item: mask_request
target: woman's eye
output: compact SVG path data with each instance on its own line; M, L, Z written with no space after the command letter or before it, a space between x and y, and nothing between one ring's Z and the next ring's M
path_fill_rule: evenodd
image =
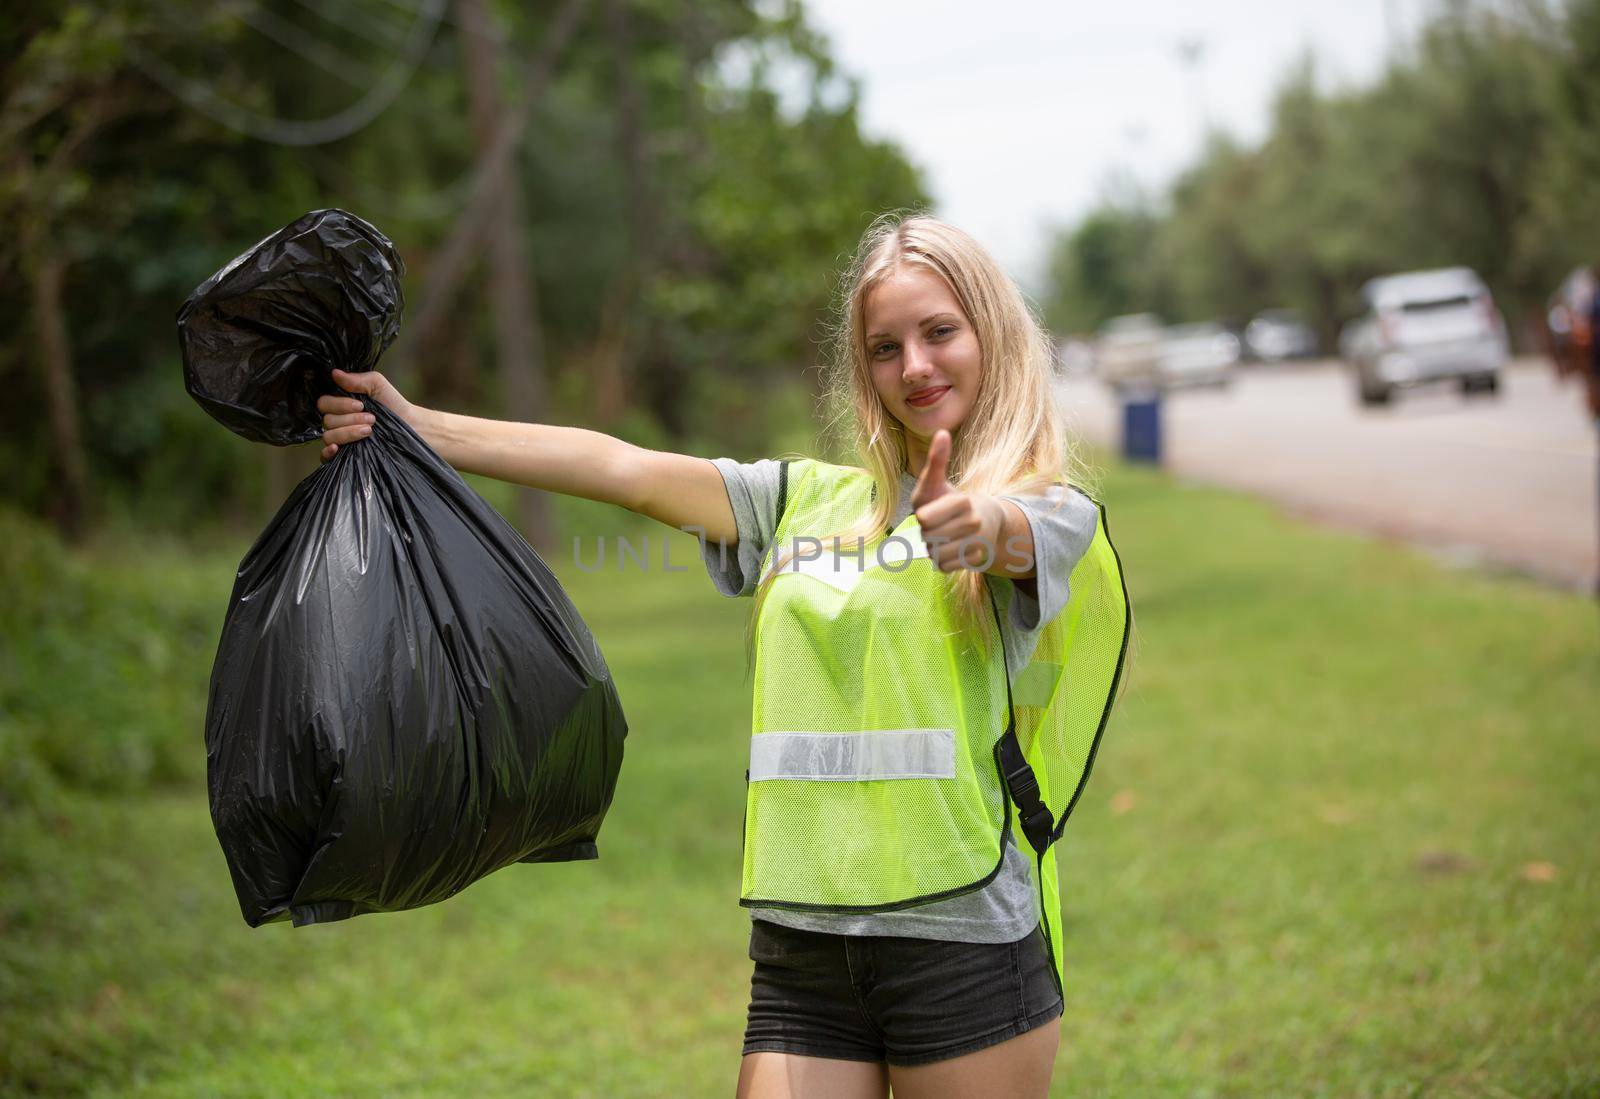
M951 325L942 325L934 329L931 335L937 337L953 333L956 331L955 326Z
M878 345L874 348L873 353L875 357L881 357L887 352L892 352L896 345L890 342L886 342Z

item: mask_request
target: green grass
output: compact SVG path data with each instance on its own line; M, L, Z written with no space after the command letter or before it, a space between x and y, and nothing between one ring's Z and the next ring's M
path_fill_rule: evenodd
M1104 490L1139 626L1128 684L1090 786L1063 842L1067 1008L1056 1095L1575 1096L1600 1094L1600 737L1600 653L1594 604L1517 581L1452 570L1386 544L1290 523L1255 501L1118 471ZM440 906L302 929L242 924L200 787L181 776L147 794L86 794L65 783L44 803L0 818L0 1090L10 1094L129 1096L408 1095L696 1096L731 1092L748 987L747 919L736 903L748 690L741 647L746 603L718 598L701 572L581 574L566 551L551 557L611 662L633 730L599 863L506 869ZM168 638L171 685L149 699L137 678L124 681L130 714L172 706L180 743L203 760L198 701L168 694L205 681L235 553L194 555L179 578L177 550L126 563L118 589L148 595L151 629L205 613L211 625ZM57 583L109 584L96 557ZM694 563L692 541L673 535L673 562ZM51 736L71 736L70 714L57 708Z

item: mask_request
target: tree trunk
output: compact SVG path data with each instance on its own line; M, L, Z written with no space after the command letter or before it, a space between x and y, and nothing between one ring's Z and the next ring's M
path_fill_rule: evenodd
M481 23L469 24L463 55L469 86L469 121L475 128L475 142L480 150L470 197L443 244L431 255L407 330L389 356L387 372L397 379L409 375L419 346L423 345L446 313L453 310L463 277L490 234L499 230L494 220L498 212L497 189L490 184L503 173L515 174L514 160L534 110L551 78L558 58L575 33L589 0L566 0L547 23L538 56L523 69L523 84L517 100L484 137L484 129L496 120L489 114L479 118L478 103L472 99L475 60L482 54L486 66L502 55L497 41L481 51L484 26L493 27L481 2L458 8L458 21L478 17ZM492 105L500 100L492 71L485 67L481 70L488 78L482 91Z
M1330 356L1338 356L1340 352L1338 341L1341 327L1340 323L1338 283L1324 272L1319 272L1314 276L1317 296L1318 326L1323 353Z
M663 373L667 342L644 303L642 294L656 271L662 248L661 225L656 196L650 184L651 158L638 85L635 79L633 0L605 0L605 21L613 59L617 103L616 130L617 153L624 180L629 249L627 265L616 286L616 300L607 302L609 314L620 327L615 340L617 355L603 359L600 365L609 371L596 379L600 405L614 415L621 411L614 403L627 397L643 397L663 426L675 437L682 435L682 379L670 367ZM690 80L683 93L692 98L696 93ZM670 384L661 384L669 378L677 379Z
M41 377L45 389L57 484L50 508L52 519L66 540L78 542L86 532L89 508L87 463L79 425L78 402L70 344L63 316L62 299L65 265L59 253L35 231L27 233L26 266L31 287L32 311Z
M473 406L481 395L475 380L475 345L469 326L463 322L470 318L457 311L446 315L418 340L418 377L420 389L420 398L425 404L446 407Z
M629 296L624 273L612 281L601 304L598 332L590 347L584 367L584 373L593 380L590 396L592 413L597 424L603 429L614 427L621 420L629 398L627 372L624 366L624 358L629 352L627 339Z
M7 142L5 170L20 195L34 194L35 210L24 209L17 237L24 276L29 284L32 317L39 367L45 390L57 481L49 512L59 531L70 541L80 541L88 529L91 506L88 464L81 435L78 396L62 300L66 263L53 235L58 229L37 212L53 205L42 196L56 196L81 151L101 126L137 101L138 97L114 82L97 87L86 96L72 92L70 98L76 101L71 125L40 164L33 155L34 139Z
M513 158L493 165L494 176L486 183L493 191L490 228L485 238L489 290L506 411L511 418L532 424L547 414L543 335L538 319L536 294L527 247L526 220ZM505 108L498 79L502 66L500 38L495 33L484 0L456 0L457 19L461 26L471 126L481 159L491 149ZM537 549L551 550L555 538L545 494L525 488L518 493L517 520L524 534Z
M258 516L253 516L251 521L263 524L276 514L298 483L315 470L321 457L313 458L313 454L319 454L322 445L319 439L315 446L263 446L255 448L263 453L264 472L262 484L262 498Z

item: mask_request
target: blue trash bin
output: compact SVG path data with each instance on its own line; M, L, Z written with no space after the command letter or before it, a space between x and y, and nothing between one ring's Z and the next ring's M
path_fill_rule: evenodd
M1161 410L1162 402L1159 390L1140 392L1125 392L1122 396L1122 454L1125 460L1156 465L1161 464L1162 442Z

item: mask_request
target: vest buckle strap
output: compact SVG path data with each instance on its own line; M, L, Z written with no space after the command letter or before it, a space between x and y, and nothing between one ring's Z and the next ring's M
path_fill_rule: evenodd
M1036 774L1024 755L1013 728L1009 728L996 743L996 756L1010 796L1017 809L1020 829L1038 855L1042 855L1054 840L1054 817L1041 798Z

